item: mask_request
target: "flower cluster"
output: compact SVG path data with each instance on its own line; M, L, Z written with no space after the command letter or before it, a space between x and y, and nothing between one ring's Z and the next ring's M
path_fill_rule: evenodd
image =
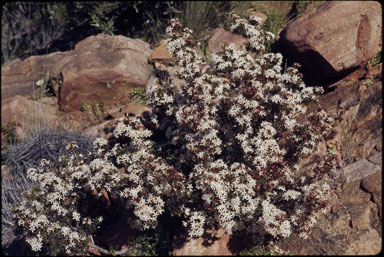
M321 110L308 114L305 120L298 123L298 118L306 115L305 104L316 99L324 90L314 87L306 87L298 70L298 64L283 71L282 66L283 58L280 53L268 53L266 46L275 38L272 33L262 31L259 26L260 18L252 17L248 20L242 19L235 15L231 30L242 35L247 40L242 48L233 44L224 45L222 52L212 54L210 64L205 63L196 49L198 43L193 39L191 30L182 27L177 20L172 20L166 31L169 37L166 47L173 56L179 68L178 77L186 82L178 88L172 82L149 85L148 91L150 102L157 110L156 117L162 117L169 130L169 144L174 145L173 155L179 156L178 161L173 163L187 178L185 187L191 191L182 209L186 220L183 224L189 229L191 236L202 236L203 230L217 225L229 233L233 232L240 223L247 224L249 228L255 228L255 223L267 233L275 237L287 237L294 231L306 238L317 217L326 206L330 189L325 180L325 175L336 170L339 166L337 156L331 153L326 153L322 160L308 171L300 171L297 163L315 153L321 140L329 140L334 136L333 119Z
M25 199L14 210L18 225L24 228L27 243L30 245L33 251L41 251L44 246L54 249L54 254L66 254L85 253L88 235L97 229L98 225L102 222L102 216L88 216L84 213L80 212L83 199L79 191L84 191L84 184L86 183L87 177L91 175L90 169L84 163L85 158L81 154L77 154L78 147L75 142L71 142L66 147L67 151L73 152L71 156L63 156L59 159L66 164L66 169L59 170L48 160L42 159L38 169L33 168L27 169L27 175L29 179L38 183L39 187L34 187L31 192L25 193ZM45 254L52 254L52 252Z
M231 30L242 35L247 39L243 48L231 44L223 47L223 51L212 55L209 64L204 61L197 50L198 42L194 40L190 29L185 28L175 19L171 20L166 32L169 38L166 46L178 65L178 77L186 83L178 87L169 79L156 81L147 87L148 101L154 109L146 118L127 115L121 118L109 139L96 139L88 160L76 154L62 158L67 167L59 171L53 167L29 171L29 177L41 183L41 190L33 193L35 201L24 203L17 209L19 222L29 233L28 241L34 251L40 249L51 232L67 240L67 253L74 250L72 246L87 236L83 225L91 224L91 219L78 210L82 195L91 195L102 198L105 193L123 199L126 207L132 210L136 218L130 222L134 228L145 229L154 227L160 214L165 213L180 218L192 237L199 237L207 230L219 227L230 233L242 227L251 232L263 232L276 238L287 237L294 232L306 239L321 212L326 210L330 189L326 181L327 175L339 167L337 155L327 152L308 170L300 170L298 163L317 152L319 141L334 138L333 119L321 110L306 114L305 104L316 99L316 95L323 93L321 88L306 87L296 65L282 70L282 54L268 53L265 46L274 39L274 35L259 29L260 18L251 17L248 21L235 16ZM67 150L76 151L76 145L70 145ZM57 223L56 218L68 220L63 223ZM44 167L50 164L42 162ZM45 228L44 235L40 228Z

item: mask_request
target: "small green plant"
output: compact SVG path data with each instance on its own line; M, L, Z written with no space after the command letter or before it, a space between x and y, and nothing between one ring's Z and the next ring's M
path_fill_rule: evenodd
M267 250L263 247L259 246L255 246L249 249L242 250L239 254L241 256L271 256L272 254L271 252Z
M268 13L266 21L263 27L263 28L265 31L269 31L275 34L277 34L280 29L285 25L288 23L288 19L282 12L278 7L275 7Z
M372 58L369 62L369 63L371 66L375 66L382 62L381 55L381 51L379 51L376 56Z
M102 99L99 104L99 105L101 112L103 112L104 114L105 110L105 101L106 100Z
M112 256L116 256L116 251L111 247L110 246L109 252L110 252Z
M297 16L299 16L303 14L306 10L309 5L312 4L313 1L303 0L297 0L295 1L297 10Z
M86 103L84 102L82 102L80 106L80 110L81 112L88 111L88 107Z
M133 103L143 105L147 105L146 96L145 90L142 88L135 88L130 92L129 96L131 100Z
M114 27L114 21L115 17L113 16L110 18L106 18L108 17L104 14L107 10L104 5L101 5L96 7L94 14L90 14L92 20L90 23L90 25L95 27L99 29L102 33L108 34L114 36L113 32L117 31Z
M134 255L145 256L154 256L171 255L171 252L168 245L166 241L163 237L166 232L164 230L161 234L160 231L155 231L154 233L150 234L147 232L142 235L138 236L134 241L133 246L129 251L130 256L136 256Z
M371 86L373 84L375 77L374 75L371 75L365 82L364 84L368 86Z
M1 125L2 135L4 132L5 137L5 141L2 140L2 144L1 149L5 148L5 147L18 141L18 138L15 131L15 124L12 122L10 122L5 125Z

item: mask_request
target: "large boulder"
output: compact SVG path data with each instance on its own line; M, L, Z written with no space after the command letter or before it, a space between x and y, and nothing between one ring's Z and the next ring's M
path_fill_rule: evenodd
M315 79L322 80L334 78L348 73L365 62L369 60L379 52L381 48L382 10L380 3L373 1L329 1L313 9L293 22L284 30L280 33L279 45L281 52L287 56L288 60L300 62L312 74Z
M99 103L103 100L106 105L108 105L128 102L129 94L133 88L140 87L144 88L151 74L151 69L147 62L151 52L149 44L137 39L132 39L122 36L112 36L104 34L89 37L77 44L70 60L64 64L62 69L63 83L60 93L59 104L60 110L67 111L78 110L82 103L89 104Z
M60 110L65 112L79 110L82 104L97 104L102 103L109 106L128 102L129 94L133 88L138 87L144 88L151 74L151 66L147 63L152 51L150 45L138 39L133 39L122 36L112 36L104 34L100 34L86 38L76 44L74 50L65 52L57 52L41 56L32 56L23 61L18 60L2 68L2 98L18 95L33 95L36 90L36 82L48 74L52 82L56 81L61 83L51 83L61 87L57 90L59 97L59 104Z

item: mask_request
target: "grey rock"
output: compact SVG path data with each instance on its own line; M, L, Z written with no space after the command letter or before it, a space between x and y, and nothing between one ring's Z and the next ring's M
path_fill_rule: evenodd
M382 152L380 152L370 157L369 158L368 160L373 163L380 166L382 169Z
M380 166L376 165L371 162L367 161L366 159L362 159L347 166L343 168L342 175L344 180L346 184L350 183L351 182L361 180L367 176L376 172L380 170Z

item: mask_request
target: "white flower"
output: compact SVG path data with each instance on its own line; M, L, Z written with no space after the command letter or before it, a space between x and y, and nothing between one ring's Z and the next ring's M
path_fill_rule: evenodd
M286 200L290 200L290 199L294 200L298 198L301 194L300 192L293 190L288 190L283 194L283 198Z
M72 231L71 230L68 226L64 226L61 228L61 232L63 236L65 236L70 235L68 234Z
M80 221L80 214L76 211L75 210L72 214L74 220L76 221Z
M36 252L41 250L42 246L42 238L39 232L37 236L38 237L32 237L26 238L27 243L31 245L32 250Z

